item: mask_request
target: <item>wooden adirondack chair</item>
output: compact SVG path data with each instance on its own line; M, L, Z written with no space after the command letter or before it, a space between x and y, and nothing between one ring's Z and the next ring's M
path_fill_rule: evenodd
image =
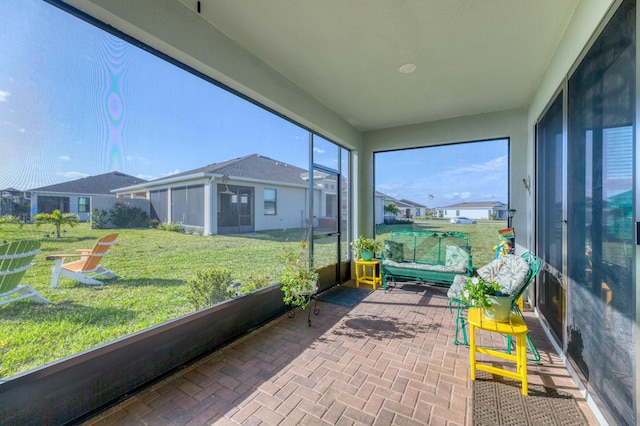
M61 275L89 285L103 285L104 283L94 278L103 276L109 278L119 278L119 276L101 265L102 258L107 256L112 245L117 243L118 232L103 237L98 240L92 249L78 249L76 254L56 254L47 256L47 260L55 260L55 264L52 270L52 279L50 287L55 288ZM80 256L80 260L64 263L64 259Z
M29 299L38 303L51 303L49 300L43 297L29 285L25 284L19 284L26 270L33 266L32 260L39 251L40 243L35 240L20 240L0 245L0 306L12 302L23 299Z

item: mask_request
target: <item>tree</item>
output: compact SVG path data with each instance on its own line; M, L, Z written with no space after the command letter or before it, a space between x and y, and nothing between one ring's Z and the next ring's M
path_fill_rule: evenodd
M54 213L39 213L33 217L36 227L38 227L43 224L53 224L56 228L56 238L60 238L60 233L61 227L66 226L75 227L79 222L79 216L75 214L67 213L63 213L59 210L54 210Z
M401 212L400 211L400 210L395 203L391 202L390 203L384 206L384 212L389 213L394 215L394 216Z

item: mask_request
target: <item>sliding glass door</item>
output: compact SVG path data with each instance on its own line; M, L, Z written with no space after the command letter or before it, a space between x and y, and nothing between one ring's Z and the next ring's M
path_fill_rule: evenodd
M636 122L636 1L623 1L567 80L562 93L555 98L537 125L537 190L536 219L537 251L546 264L538 279L537 305L542 317L554 334L567 358L611 424L637 424L637 312L637 243L636 238L637 190L634 184L638 177Z

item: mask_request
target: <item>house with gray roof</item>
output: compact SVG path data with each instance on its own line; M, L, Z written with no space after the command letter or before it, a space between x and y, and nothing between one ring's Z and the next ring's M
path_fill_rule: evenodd
M56 209L64 213L73 213L78 215L81 221L89 221L91 212L100 198L100 205L104 205L104 199L114 199L117 197L111 190L125 186L129 186L146 182L146 180L115 171L107 173L52 185L45 186L28 190L30 201L30 213L32 217L39 213L51 213Z
M204 234L232 234L284 228L304 228L308 226L307 200L309 195L309 171L256 153L241 157L213 164L155 180L117 189L113 191L120 198L147 198L150 203L150 217L163 222L181 224L186 227L202 228ZM323 219L337 217L338 199L338 184L335 179L317 171L314 176L314 216L317 222L316 226L323 224Z
M479 201L477 202L464 202L436 208L437 216L441 218L450 218L460 216L475 219L508 219L508 207L505 203L498 201Z
M420 218L427 215L426 214L427 209L425 205L405 199L400 199L397 204L403 213L406 218L410 219L415 217Z

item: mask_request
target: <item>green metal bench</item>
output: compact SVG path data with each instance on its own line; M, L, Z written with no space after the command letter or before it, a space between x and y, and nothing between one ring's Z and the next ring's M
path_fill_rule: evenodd
M473 269L469 234L452 231L448 232L430 231L413 231L401 230L392 232L385 242L385 248L382 254L382 265L383 285L386 292L388 282L403 281L422 281L439 285L450 286L456 275L462 275L471 276Z

